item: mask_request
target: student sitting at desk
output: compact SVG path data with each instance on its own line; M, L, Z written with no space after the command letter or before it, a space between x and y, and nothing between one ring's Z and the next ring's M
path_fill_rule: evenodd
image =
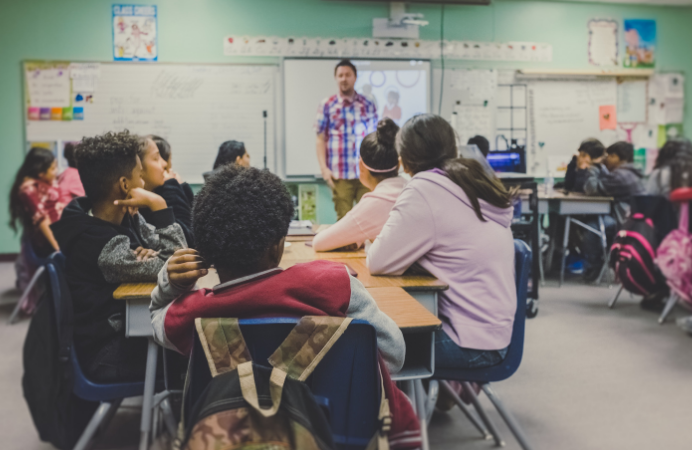
M485 137L480 135L476 135L468 139L467 145L476 145L481 152L486 159L487 159L490 149L489 141Z
M176 221L182 229L187 243L189 247L194 247L191 225L191 213L194 196L190 187L187 183L182 183L179 176L171 170L169 160L171 159L170 146L166 141L159 137L150 135L140 140L139 157L142 163L142 177L145 189L161 196L174 213ZM151 221L152 211L144 207L139 211L146 221ZM160 153L163 148L164 154ZM168 161L164 156L168 156Z
M435 364L437 368L477 368L495 365L503 360L510 342L517 303L514 273L514 245L510 226L513 214L509 194L498 179L487 174L478 161L457 157L456 135L451 126L440 116L424 114L412 117L399 132L396 143L404 170L413 177L401 193L381 233L369 249L367 263L372 274L401 274L416 262L450 287L439 294L439 315L444 327L435 333Z
M621 141L613 144L606 149L606 157L602 163L592 163L584 186L584 191L587 195L609 197L614 197L614 218L610 216L603 216L607 239L607 243L611 242L618 224L622 226L629 216L631 196L644 193L643 174L633 163L634 155L634 146L630 143ZM581 241L586 264L584 274L585 281L593 281L597 279L603 264L603 250L601 237L591 232L583 231ZM599 223L597 218L591 218L585 223L595 229L599 229Z
M138 154L140 139L126 131L84 139L77 148L76 153L79 173L87 196L75 200L66 207L60 220L51 226L61 250L66 257L66 275L72 296L74 315L74 342L81 365L89 379L99 382L143 380L147 353L147 343L145 338L125 338L125 302L113 299L113 293L120 283L154 281L158 273L174 250L186 247L184 235L171 210L160 196L143 189L142 166ZM151 210L151 222L147 223L136 210L145 207Z
M692 143L686 139L671 139L666 142L659 152L655 162L654 168L648 179L646 190L649 195L659 195L668 197L671 191L678 187L682 187L683 183L692 184L692 180L683 180L684 173L690 173L690 166L692 166Z
M177 251L159 274L158 285L152 293L151 313L155 339L164 346L188 355L191 350L195 319L201 317L225 317L242 318L265 317L301 317L307 315L325 315L367 320L376 328L378 347L384 362L382 368L385 390L393 415L392 427L389 437L392 448L416 448L421 445L419 425L410 403L391 381L387 373L401 370L405 353L403 335L393 320L380 311L371 295L356 278L351 277L344 265L322 260L297 265L285 270L278 267L283 254L285 239L294 208L289 192L278 177L266 171L231 164L212 175L197 196L193 216L193 227L199 255L192 249ZM191 290L197 279L207 273L206 266L215 265L221 283L212 289Z
M590 138L585 140L581 143L577 153L568 164L564 182L564 189L568 191L584 193L584 185L589 174L589 169L592 164L596 164L601 162L605 154L605 147L598 139Z
M364 194L360 202L339 221L324 231L317 234L313 241L313 247L315 251L326 251L336 249L353 244L359 248L366 240L374 241L384 225L397 198L406 184L406 180L398 175L399 165L398 155L394 145L395 136L399 128L392 119L386 118L378 122L377 131L369 134L365 137L360 147L360 182L372 192Z
M213 170L209 172L205 172L203 175L205 182L209 176L220 169L228 165L233 164L245 167L250 167L250 156L247 152L244 143L236 140L230 140L221 144L215 161L213 165Z
M15 263L15 268L17 276L16 287L22 290L26 289L38 268L34 262L35 257L31 257L32 251L40 258L45 258L55 251L59 251L59 246L50 228L51 223L56 222L61 216L64 206L60 199L61 193L55 181L57 173L57 162L52 152L44 148L34 147L27 154L22 165L17 172L10 193L9 200L10 226L14 231L18 231L17 222L22 227L23 233L21 252ZM28 301L23 307L24 312L28 314L32 313L39 300L38 294L31 293Z

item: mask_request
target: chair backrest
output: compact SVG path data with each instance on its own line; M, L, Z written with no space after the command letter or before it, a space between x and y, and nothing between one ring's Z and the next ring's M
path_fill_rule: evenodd
M345 332L306 381L317 401L327 412L335 442L340 449L364 448L377 429L380 398L380 388L376 334L374 328L365 321L353 321ZM297 318L271 318L267 319L244 319L239 321L242 333L253 360L257 364L269 367L268 358L279 346L298 322ZM195 332L188 377L188 383L183 414L188 425L190 411L212 378L204 352Z
M517 297L517 307L514 319L512 335L508 351L502 363L487 368L477 369L436 369L434 377L440 379L471 381L480 383L500 381L508 378L516 372L522 360L524 343L526 315L528 283L532 252L529 246L522 240L514 239L515 255L515 281Z
M78 361L72 340L72 302L68 284L65 275L65 256L58 252L51 255L48 259L45 267L48 274L50 300L53 304L58 334L66 333L62 340L66 341L65 358L69 358L71 362L73 381L73 391L78 398L90 401L106 401L142 395L144 382L104 384L96 384L89 380L84 374Z

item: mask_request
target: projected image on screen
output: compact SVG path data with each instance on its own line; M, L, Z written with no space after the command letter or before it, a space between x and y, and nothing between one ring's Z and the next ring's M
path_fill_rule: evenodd
M381 70L375 71L359 70L355 89L374 103L377 109L379 118L389 117L400 126L413 116L417 114L425 113L427 109L427 86L426 71L413 69L411 70Z
M285 59L284 64L285 170L286 176L322 176L316 155L315 119L321 102L339 93L334 73L338 59ZM414 115L428 112L430 107L430 88L431 70L429 61L413 60L351 60L357 69L356 91L376 104L378 118L389 117L401 126Z

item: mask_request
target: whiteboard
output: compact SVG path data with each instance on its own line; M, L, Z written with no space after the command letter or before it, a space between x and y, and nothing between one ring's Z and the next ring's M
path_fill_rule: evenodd
M520 145L526 145L527 172L538 177L546 176L549 166L556 177L562 177L567 164L583 140L590 137L598 138L607 146L622 138L622 133L614 130L600 130L599 117L599 105L618 105L618 88L614 78L608 79L578 80L573 79L531 80L516 79L514 70L491 70L445 69L440 113L449 120L453 111L457 111L457 124L460 137L486 132L492 150L505 150L504 140L496 138L500 135L510 136L506 130L511 122L514 128L526 123L526 131L519 130L512 133ZM437 113L442 70L435 70L433 83L434 109ZM476 95L481 92L492 108L492 118L486 108L478 106L478 98L471 97L469 93ZM471 117L484 118L473 121L462 121L460 113L474 113ZM497 81L495 85L489 82L494 76ZM482 117L474 108L483 112ZM514 109L506 109L510 103Z
M285 152L285 176L321 176L316 154L316 137L314 126L318 108L322 100L336 94L338 89L334 77L334 69L339 59L285 59L284 64L284 82ZM375 102L380 119L387 102L387 92L394 91L399 94L399 106L402 112L401 117L397 122L401 125L409 118L416 114L424 113L430 111L430 62L421 60L352 60L358 71L358 77L355 88Z
M556 177L564 176L566 166L582 141L587 138L598 138L606 147L618 140L617 130L600 130L599 105L617 105L617 85L614 78L603 80L547 80L533 81L528 84L529 135L527 149L527 172L536 176L546 176L550 169Z
M220 144L231 139L244 141L253 166L263 167L264 141L264 126L263 111L267 111L267 138L268 168L276 170L275 113L275 86L279 76L278 65L214 65L103 63L100 67L100 74L93 96L93 102L84 104L84 120L60 121L26 120L26 141L77 141L86 136L93 136L109 131L129 130L134 133L160 135L171 143L173 158L173 168L188 183L203 183L202 173L211 170Z

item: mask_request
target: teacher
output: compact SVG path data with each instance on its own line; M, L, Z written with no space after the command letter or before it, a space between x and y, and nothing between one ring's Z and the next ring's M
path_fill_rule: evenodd
M378 118L375 105L365 97L357 93L354 88L357 77L357 69L347 58L336 64L334 75L339 90L337 94L323 100L319 107L315 127L316 135L316 151L323 179L332 190L337 219L341 219L368 190L359 180L359 152L361 142L367 134L376 131Z

